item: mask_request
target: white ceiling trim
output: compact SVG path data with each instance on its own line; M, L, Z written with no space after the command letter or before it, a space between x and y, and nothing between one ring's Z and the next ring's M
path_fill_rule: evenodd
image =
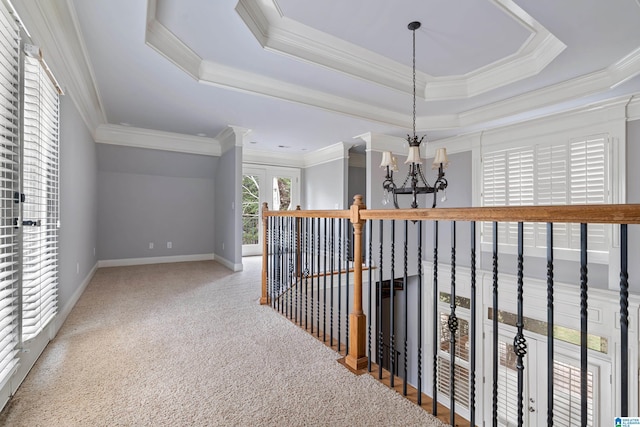
M50 1L23 0L14 2L14 7L27 27L32 37L32 41L41 47L45 59L66 93L71 97L85 124L93 133L99 125L106 124L107 120L87 51L82 38L77 16L71 0L51 2Z
M199 74L199 81L203 83L252 93L267 96L323 109L337 113L400 127L407 128L411 126L410 118L404 114L400 114L394 111L334 95L249 72L210 61L202 61ZM159 50L164 47L156 46L155 48Z
M410 68L388 58L298 22L283 15L275 0L239 0L236 11L260 44L266 49L300 58L386 87L413 94L413 86L405 77L411 72ZM467 98L481 94L537 74L562 52L567 47L551 33L511 0L490 0L494 5L531 32L531 37L513 54L461 76L434 77L418 71L416 75L417 92L428 101Z
M330 146L320 149L310 153L307 153L303 156L305 167L311 167L339 160L343 160L348 158L348 153L349 149L353 144L350 145L343 142L339 142Z
M404 128L410 128L409 118L396 112L292 84L230 67L210 61L204 61L152 15L157 0L148 0L147 43L180 68L197 78L200 82L281 99L315 107L338 113ZM558 84L458 114L417 117L417 130L455 129L460 127L479 125L499 120L504 124L520 121L519 114L547 107L573 99L604 91L640 73L640 48L608 68ZM274 14L283 19L272 0L260 0L260 7L256 7L256 0L240 0L238 7L243 14L253 17L248 22L255 27L251 30L259 37L265 37L265 6L269 16ZM510 0L492 0L507 10L524 24L530 27L536 25L536 21L521 10ZM551 59L528 46L520 52L531 56L538 67ZM523 66L512 60L510 67L521 72ZM541 43L550 43L549 38L545 38ZM490 85L482 82L477 80L477 85ZM548 47L545 52L553 50Z
M244 147L243 150L243 163L247 164L264 165L286 167L303 168L305 167L305 163L303 155L295 154L255 150Z
M117 125L103 124L96 129L95 136L95 142L100 143L169 151L214 156L221 156L222 152L222 147L218 140L211 138L191 136L182 134Z

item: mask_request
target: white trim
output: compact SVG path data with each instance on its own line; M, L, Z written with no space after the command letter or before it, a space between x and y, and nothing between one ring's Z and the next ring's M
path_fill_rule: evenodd
M219 255L213 254L213 260L221 264L227 268L235 272L238 272L243 270L243 264L241 263L234 263Z
M46 60L67 93L69 93L87 127L93 131L101 124L108 123L90 60L81 34L79 22L71 0L54 2L44 2L22 1L14 2L17 11L24 20L32 36L33 41L43 48Z
M270 151L263 151L251 149L244 145L243 150L243 163L248 165L273 166L281 167L304 168L305 166L304 155L300 154L283 153Z
M274 0L253 1L239 0L236 11L258 41L264 48L308 61L396 90L411 94L413 89L405 77L409 71L408 67L386 57L303 24L283 15ZM425 73L417 73L418 92L428 101L463 98L469 98L535 75L542 70L566 48L564 44L511 0L493 0L493 4L531 33L517 51L493 63L485 65L464 75L435 78Z
M240 126L228 125L225 129L220 132L214 139L220 143L221 149L221 153L225 153L230 150L236 147L243 147L244 143L248 141L251 130Z
M53 323L53 336L52 338L56 336L70 313L82 295L93 278L98 268L99 263L96 262L80 285L75 291L67 303L58 312Z
M627 121L631 121L640 120L640 97L636 94L631 97L628 105L627 106Z
M99 125L95 133L95 141L99 143L134 147L170 151L215 156L220 156L222 152L221 144L218 140L211 138L192 136L182 134L159 131L125 126L108 124L110 125Z
M202 261L217 260L215 255L212 253L210 254L200 254L188 255L170 256L156 257L134 258L121 259L103 260L98 261L98 268L125 266L144 265L155 264L170 263L183 262Z
M343 160L348 157L348 153L350 146L343 142L339 142L330 146L322 148L313 152L304 155L304 167L311 167L339 160Z

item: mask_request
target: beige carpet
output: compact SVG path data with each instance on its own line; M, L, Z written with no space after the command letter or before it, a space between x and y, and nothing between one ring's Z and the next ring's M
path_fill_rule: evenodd
M185 263L100 269L55 339L50 344L19 390L0 415L0 425L17 426L324 426L336 425L369 426L441 426L439 421L367 375L355 376L335 361L339 355L316 340L268 307L259 306L259 259L249 259L242 273L232 273L214 262Z

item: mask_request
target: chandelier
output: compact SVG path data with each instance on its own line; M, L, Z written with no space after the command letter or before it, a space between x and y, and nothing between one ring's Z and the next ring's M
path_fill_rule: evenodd
M386 167L386 174L383 184L384 193L383 204L385 205L393 201L395 208L399 208L397 195L402 194L412 195L411 208L418 208L417 194L434 194L432 208L436 207L436 197L438 191L444 191L442 201L446 200L447 181L444 177L444 169L449 165L445 147L436 150L432 168L438 170L437 178L432 187L425 179L422 168L422 160L420 156L420 146L425 136L418 137L416 133L416 72L415 49L415 32L422 24L416 21L408 24L408 28L413 34L413 135L407 135L407 141L409 145L409 152L405 164L409 164L409 171L402 185L398 188L393 179L393 173L398 171L397 161L390 151L383 152L380 167Z

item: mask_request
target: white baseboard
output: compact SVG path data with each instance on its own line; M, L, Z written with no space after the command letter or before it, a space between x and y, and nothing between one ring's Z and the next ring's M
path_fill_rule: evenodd
M195 254L193 255L167 256L161 257L130 258L126 259L104 260L100 260L98 263L98 267L111 267L126 266L143 265L180 262L203 261L214 260L215 258L214 254Z
M238 272L243 270L243 264L241 263L234 263L219 255L215 254L214 255L214 260L219 263L223 265L229 269L235 272Z
M54 328L51 335L51 339L56 336L61 327L77 302L94 276L97 270L99 264L96 262L83 281L73 294L68 302L59 311L56 317Z

